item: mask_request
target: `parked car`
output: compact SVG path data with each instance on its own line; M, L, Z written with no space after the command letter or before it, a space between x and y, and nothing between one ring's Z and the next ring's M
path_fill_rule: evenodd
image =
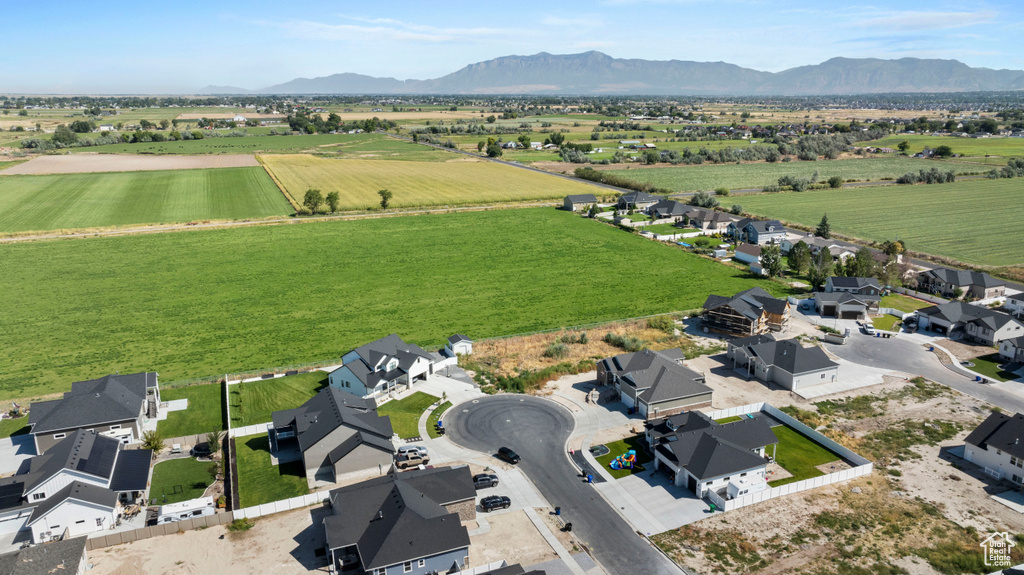
M485 488L496 487L499 483L497 476L490 474L478 474L473 477L474 486L477 490Z
M408 454L396 456L395 465L400 469L404 469L429 463L429 457L418 453L408 453Z
M512 464L518 464L521 460L520 456L510 448L506 447L501 447L498 451L498 456L499 458Z
M506 509L510 507L511 501L509 497L505 496L499 496L495 495L493 496L489 496L481 499L480 504L482 510L488 512L499 509Z
M405 455L411 453L416 453L424 457L428 456L428 452L426 447L421 445L406 445L399 447L397 451L399 455Z
M211 456L211 450L209 444L203 443L194 446L190 451L190 455L194 457L200 458L206 458Z

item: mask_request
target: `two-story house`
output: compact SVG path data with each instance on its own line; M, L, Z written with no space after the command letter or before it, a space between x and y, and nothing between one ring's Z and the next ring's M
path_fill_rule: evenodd
M691 225L707 234L724 234L728 233L729 225L739 219L722 212L711 210L704 208L690 207L685 215L684 222Z
M1016 484L1024 484L1024 415L1020 414L1009 415L993 412L973 431L965 439L964 459L984 469L985 473L997 479L1007 479Z
M329 383L332 387L363 397L380 397L411 387L418 381L425 381L432 372L436 358L418 346L406 343L397 334L391 334L385 337L351 350L342 357L343 365L329 374Z
M999 280L984 272L979 272L946 268L938 268L918 273L918 289L941 295L948 298L955 298L958 288L962 293L961 297L969 297L973 299L985 299L1005 296L1005 282Z
M823 292L814 293L815 306L819 314L824 317L838 317L844 319L865 319L869 313L877 313L879 309L880 297L880 285L875 278L833 276L827 279Z
M774 298L762 288L754 287L730 297L711 294L703 305L702 321L708 331L725 335L742 337L784 330L788 324L791 306L787 300Z
M970 340L996 347L1003 341L1024 335L1024 323L1007 314L983 306L973 305L960 301L952 301L947 303L922 309L916 312L920 328L940 332L952 337L963 336Z
M115 374L91 380L72 383L72 390L65 393L61 399L31 403L28 423L36 445L36 453L44 453L51 447L79 429L93 430L100 434L116 438L125 444L141 441L145 421L157 419L160 402L160 396L157 373L150 372L123 375Z
M683 353L679 348L671 350L654 351L650 350L622 354L601 360L597 365L597 382L613 386L618 392L621 400L629 409L635 409L646 418L662 417L687 410L710 406L712 401L712 389L705 384L705 376L683 365Z
M1024 335L1018 337L1004 340L999 343L999 356L1007 362L1024 364Z
M755 220L746 218L728 225L728 233L734 240L759 245L766 245L781 244L786 237L786 230L779 220Z

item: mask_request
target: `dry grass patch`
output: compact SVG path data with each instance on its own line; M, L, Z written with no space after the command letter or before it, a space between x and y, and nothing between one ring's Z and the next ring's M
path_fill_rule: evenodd
M254 156L249 154L186 156L170 156L102 154L81 153L77 154L37 156L29 161L4 170L3 175L32 175L86 173L172 170L243 167L253 167L259 165Z

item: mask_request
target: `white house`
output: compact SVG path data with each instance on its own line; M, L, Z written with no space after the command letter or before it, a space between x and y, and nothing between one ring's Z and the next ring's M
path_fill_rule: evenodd
M1007 362L1020 363L1024 363L1024 335L1018 337L1001 341L999 345L999 356Z
M466 336L461 334L455 334L447 339L446 349L454 355L469 355L473 353L473 341Z
M736 249L733 258L734 260L749 264L760 263L761 251L761 246L753 244L741 244Z
M756 335L732 340L728 342L727 357L732 360L734 369L744 368L748 377L753 377L762 381L774 383L792 391L820 384L835 382L838 377L838 364L831 361L819 347L803 347L797 339L778 341L771 335Z
M245 123L247 120L245 116L238 114L236 114L232 119L233 122L240 123Z
M412 387L417 381L425 381L429 374L433 373L435 358L418 346L404 342L398 335L393 334L354 349L345 354L342 359L343 365L329 374L329 384L338 389L363 397L379 397Z
M116 494L110 490L80 482L73 482L36 507L33 512L28 524L32 532L32 540L38 544L62 537L66 532L69 537L76 537L107 529L115 524L120 507Z
M964 459L975 464L984 469L985 473L996 479L1006 479L1017 484L1024 484L1024 419L1024 415L1019 414L1009 415L993 412L973 431L965 439Z
M1009 312L1013 315L1019 318L1024 316L1024 293L1007 296L1004 307Z

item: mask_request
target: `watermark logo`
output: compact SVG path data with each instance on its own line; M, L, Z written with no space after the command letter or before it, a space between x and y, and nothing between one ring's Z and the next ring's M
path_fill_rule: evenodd
M1007 532L995 532L983 540L980 544L984 552L984 562L987 567L1008 568L1012 566L1011 555L1012 548L1016 545L1011 539Z

